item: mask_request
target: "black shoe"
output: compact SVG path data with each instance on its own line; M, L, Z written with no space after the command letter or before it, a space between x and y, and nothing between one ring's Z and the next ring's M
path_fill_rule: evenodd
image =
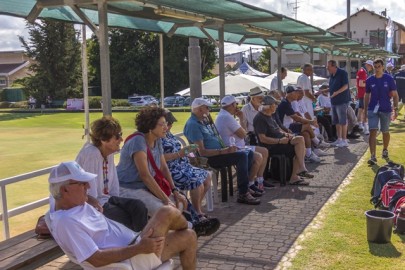
M355 133L353 128L353 131L347 135L347 138L352 139L358 139L360 136L361 135L356 132Z
M275 184L274 186L269 180L264 180L263 183L264 187L270 189L275 188Z
M238 193L237 202L240 203L251 205L256 205L260 204L260 200L256 198L254 198L248 191L247 193L242 195Z
M253 184L254 185L249 186L249 189L255 192L263 194L265 193L263 190L259 189L257 185Z
M359 133L363 132L363 127L362 129L359 125L355 125L352 130L353 134L355 132L361 132Z
M220 225L220 221L216 218L209 218L198 221L194 224L193 225L193 230L196 232L197 236L197 237L204 236L209 236L216 232L219 229Z

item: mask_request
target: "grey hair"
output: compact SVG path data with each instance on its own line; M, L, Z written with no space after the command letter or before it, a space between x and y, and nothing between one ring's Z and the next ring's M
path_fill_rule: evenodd
M49 189L50 193L55 200L61 199L60 188L68 184L69 182L69 180L67 180L62 182L56 183L50 183L49 185Z

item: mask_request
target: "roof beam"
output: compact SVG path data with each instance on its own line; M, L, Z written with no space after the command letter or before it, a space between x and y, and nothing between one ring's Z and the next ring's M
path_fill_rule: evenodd
M268 46L276 53L277 53L277 49L268 41L269 40L263 39Z
M243 24L256 23L267 22L282 21L282 18L276 17L269 17L265 18L258 18L244 19L226 20L223 22L226 24Z
M209 38L207 39L209 39L219 48L221 48L222 44L218 41L213 38L202 26L198 28Z
M31 23L34 23L37 18L42 11L43 9L42 7L37 4L39 3L35 4L33 8L31 10L26 19Z
M93 32L97 37L98 38L100 38L99 34L99 30L97 26L84 14L78 6L74 5L70 7L72 8L72 9L82 20Z

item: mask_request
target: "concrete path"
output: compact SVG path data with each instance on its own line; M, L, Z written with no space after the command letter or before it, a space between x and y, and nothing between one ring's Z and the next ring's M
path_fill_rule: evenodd
M199 238L198 263L197 269L233 269L237 270L274 269L288 251L298 237L317 214L321 208L356 164L367 149L367 144L362 140L351 140L348 148L331 148L326 151L331 155L322 158L323 162L319 164L308 164L308 169L317 176L310 181L311 185L306 187L286 186L268 190L262 198L262 203L258 206L241 205L235 202L236 198L230 198L229 202L216 204L214 211L209 215L219 218L222 224L218 232L210 237L203 237ZM64 256L38 269L82 269L72 263ZM177 269L180 269L178 260L175 260Z

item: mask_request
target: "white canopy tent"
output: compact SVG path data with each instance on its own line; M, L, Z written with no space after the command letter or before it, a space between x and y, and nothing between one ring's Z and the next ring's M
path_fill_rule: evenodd
M229 72L225 74L225 95L232 94L236 94L245 92L249 92L250 89L259 86L269 89L271 80L264 78L249 75L241 74L238 72ZM202 83L202 95L215 96L220 96L220 81L219 76L212 79L206 81ZM176 93L177 95L186 96L190 96L190 87Z
M297 81L298 77L303 73L297 72L296 72L289 70L288 69L286 78L282 81L284 86L297 84ZM313 81L314 85L322 84L323 82L327 82L328 80L329 79L317 76L313 76ZM268 79L269 81L268 87L266 88L269 88L270 84L272 79L277 76L277 71L265 78L263 79Z

